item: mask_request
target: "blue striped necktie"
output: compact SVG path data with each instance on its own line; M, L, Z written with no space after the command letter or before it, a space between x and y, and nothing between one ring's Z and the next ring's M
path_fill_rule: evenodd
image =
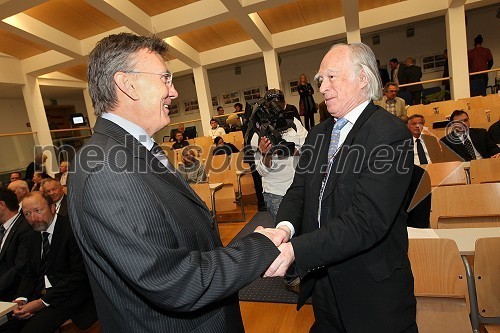
M328 161L331 161L337 150L339 145L340 135L341 130L348 122L349 121L344 118L338 118L332 130L330 144L328 152Z

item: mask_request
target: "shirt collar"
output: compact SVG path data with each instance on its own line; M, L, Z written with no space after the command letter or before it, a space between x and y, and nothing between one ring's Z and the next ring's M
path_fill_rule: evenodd
M50 225L45 232L46 232L52 235L54 231L55 226L58 215L56 214L55 214L51 224Z
M106 112L101 115L101 117L110 121L114 123L122 128L130 134L146 148L146 149L151 150L155 142L147 133L143 128L132 122L111 112Z
M16 221L20 214L19 212L18 214L16 214L4 223L3 226L5 230L9 230L9 229L14 222Z
M367 106L369 104L370 100L366 100L366 101L362 103L357 106L352 110L346 114L343 118L347 120L349 123L354 124L357 120L363 111Z

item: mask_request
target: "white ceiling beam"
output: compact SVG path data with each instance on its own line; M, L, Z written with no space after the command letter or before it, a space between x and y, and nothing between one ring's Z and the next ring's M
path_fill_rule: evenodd
M262 50L272 50L272 37L270 32L258 14L254 13L247 14L247 11L242 6L240 2L232 0L220 0L232 14L234 19L239 23L242 27Z
M48 1L49 0L25 0L21 1L17 0L5 0L0 2L0 19L3 19L24 11L39 5Z
M131 30L137 34L142 35L149 35L154 32L152 26L151 17L128 0L86 0L89 4Z
M0 22L0 29L4 29L33 42L70 56L77 57L82 55L80 41L58 30L23 13L18 14L4 19Z
M262 51L253 40L249 40L213 49L200 53L202 66L209 69L254 59L263 57Z
M171 37L164 39L169 46L169 52L176 58L183 62L187 65L191 67L198 67L201 65L201 61L199 52L194 49L178 37L174 36L175 37Z
M346 30L347 32L355 31L360 29L359 16L359 10L358 1L346 0L342 0L343 11L344 15Z
M58 52L53 50L28 58L21 61L21 65L24 73L29 74L34 76L38 76L53 72L61 69L74 66L80 64L84 61L83 57L74 58Z
M123 33L131 33L133 32L129 29L125 27L120 27L115 29L109 30L100 34L95 35L80 41L83 55L87 56L95 47L98 42L109 35Z
M265 0L239 0L242 6L248 13L260 11L281 6L290 3L298 1L296 0L271 0L273 1Z
M232 18L226 7L218 0L203 0L163 13L157 15L152 17L152 25L155 32L160 38L165 38L219 23Z
M448 7L452 8L462 6L464 6L466 2L466 0L448 0Z

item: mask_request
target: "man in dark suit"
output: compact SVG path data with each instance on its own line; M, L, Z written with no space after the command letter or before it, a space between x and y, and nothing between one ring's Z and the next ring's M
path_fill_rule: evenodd
M422 131L425 124L425 119L423 115L413 114L408 119L407 126L413 136L414 158L414 164L416 165L445 162L445 158L442 151L441 147L437 138L431 135L422 134Z
M415 59L410 57L406 59L405 64L406 65L403 74L403 83L400 82L400 84L406 84L418 82L420 81L422 76L422 72L420 67L415 65L416 61ZM400 89L410 92L412 96L413 105L421 104L421 97L423 88L422 84L417 84L402 88Z
M496 158L500 157L500 148L493 142L485 129L479 128L470 128L470 122L468 114L462 110L455 110L450 117L451 125L451 129L447 135L441 139L443 143L457 154L463 161L470 161L474 159L487 158Z
M408 244L404 203L413 171L413 151L410 133L403 122L372 102L381 97L381 88L374 54L364 43L336 44L324 57L317 75L321 83L320 91L324 96L328 111L337 120L329 119L313 128L309 133L302 151L294 180L279 208L277 221L282 221L276 227L298 234L280 246L281 253L265 274L269 276L283 275L294 259L301 280L301 289L298 306L302 306L307 298L311 295L315 320L310 332L417 332L416 319L416 304L413 285L413 278L407 253Z
M169 107L172 100L178 96L165 63L167 45L160 38L122 34L105 37L90 54L88 68L89 91L97 117L92 137L76 156L70 170L68 200L71 222L88 268L101 326L107 332L240 332L244 330L239 308L237 291L257 278L279 254L276 245L281 243L285 236L283 230L259 230L228 247L223 247L210 212L202 201L177 173L164 154L152 140L154 134L169 123Z
M404 72L404 68L405 70L404 64L400 64L397 58L393 58L389 60L389 65L391 69L391 81L397 84L398 86L404 83L404 76L403 78Z
M56 213L64 217L68 217L67 197L64 193L64 188L58 180L51 178L47 178L42 183L42 191L46 194L51 197L56 207Z
M0 193L0 301L11 302L17 294L17 290L23 273L26 273L26 267L28 262L27 241L28 234L34 233L24 217L24 215L18 211L19 207L16 195L11 190L1 190Z
M67 218L57 215L55 205L50 197L38 191L28 194L23 200L23 214L35 232L30 234L28 240L28 252L30 256L28 264L30 276L24 277L21 281L16 301L20 305L13 312L13 317L5 326L0 326L0 332L16 332L20 330L24 333L51 333L58 329L66 320L71 319L79 329L86 329L96 322L97 316L90 287L82 257Z

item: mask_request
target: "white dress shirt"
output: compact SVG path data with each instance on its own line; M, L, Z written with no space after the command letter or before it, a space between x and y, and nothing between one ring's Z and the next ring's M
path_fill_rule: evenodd
M414 147L413 145L414 153L414 165L420 165L420 161L418 155L416 139L418 138L412 137L413 139ZM432 163L432 162L427 149L426 146L425 142L421 134L419 138L425 153L426 158L428 162L428 164Z

